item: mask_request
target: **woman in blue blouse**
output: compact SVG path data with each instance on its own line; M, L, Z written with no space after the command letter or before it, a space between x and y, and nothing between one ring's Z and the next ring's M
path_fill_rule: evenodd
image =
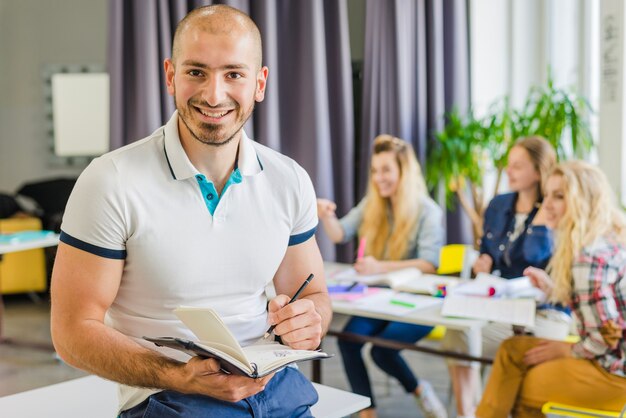
M556 154L553 148L545 139L538 137L528 137L518 140L509 152L506 171L511 192L493 197L484 215L483 234L480 246L480 255L473 266L474 273L489 273L506 278L522 277L525 268L530 267L545 268L550 259L553 245L552 232L547 228L545 210L541 209L543 183L556 162ZM501 342L512 335L512 327L504 324L491 324L482 328L482 332L467 332L448 330L442 344L445 349L478 356L493 356ZM448 363L457 405L458 417L473 417L480 386L478 365L449 359Z
M323 199L318 199L318 215L327 234L336 243L348 242L356 236L366 239L365 257L358 259L353 268L362 274L383 273L409 267L415 267L426 273L434 273L438 264L439 253L444 241L443 212L428 195L419 164L409 143L389 135L379 135L374 142L368 191L363 200L342 219L336 219L334 203ZM371 357L380 368L398 380L407 392L415 395L418 404L426 417L446 417L446 411L429 384L423 380L418 381L397 350L378 347L372 347ZM433 328L429 327L358 317L352 317L343 331L411 343L415 342L428 334ZM376 416L376 406L366 367L361 352L363 344L339 340L339 344L347 377L354 392L372 398L372 407L360 412L361 418Z

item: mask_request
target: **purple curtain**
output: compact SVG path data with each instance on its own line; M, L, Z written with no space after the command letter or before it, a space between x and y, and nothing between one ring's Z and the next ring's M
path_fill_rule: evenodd
M357 152L359 159L358 186L359 196L363 195L367 182L371 145L375 136L384 133L392 134L411 142L423 167L426 163L426 150L430 133L442 127L444 112L455 106L462 110L469 106L469 50L467 5L465 0L366 0L365 46L360 148ZM459 209L447 215L448 242L471 243L471 225L468 218Z
M270 69L265 101L258 104L253 119L246 125L246 131L256 140L294 158L309 172L318 196L336 200L339 213L344 213L353 205L354 163L354 123L347 9L346 0L238 0L217 2L180 0L110 0L108 63L111 80L111 148L116 148L146 136L167 121L174 110L174 105L166 90L163 72L163 60L171 55L171 40L177 23L192 9L205 4L224 3L248 13L261 29L264 45L264 62ZM322 232L318 236L324 259L335 260L335 249Z

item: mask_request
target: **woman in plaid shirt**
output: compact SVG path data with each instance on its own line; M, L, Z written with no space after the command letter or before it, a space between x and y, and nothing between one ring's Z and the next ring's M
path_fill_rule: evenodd
M626 280L622 280L626 272L626 220L617 205L606 176L597 168L583 162L571 161L559 165L551 174L546 184L543 204L547 212L548 221L556 230L556 248L546 271L532 267L527 268L524 272L536 286L545 291L552 301L570 305L576 319L580 341L574 344L525 336L512 337L504 342L497 353L492 372L476 414L480 418L499 417L540 417L543 403L550 401L595 409L620 410L626 403Z

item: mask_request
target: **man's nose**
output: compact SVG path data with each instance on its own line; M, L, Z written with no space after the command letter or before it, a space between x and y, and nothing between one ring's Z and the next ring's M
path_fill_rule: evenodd
M204 99L209 105L214 107L219 105L223 103L227 97L226 92L226 87L224 81L219 77L208 77L206 82L203 88L203 92L202 94Z

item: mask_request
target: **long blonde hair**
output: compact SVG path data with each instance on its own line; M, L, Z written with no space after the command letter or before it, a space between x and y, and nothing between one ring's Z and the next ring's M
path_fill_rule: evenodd
M561 176L565 203L565 211L557 227L556 240L556 247L548 266L547 271L555 282L551 297L552 302L569 303L572 290L571 276L572 268L575 258L585 246L592 244L598 238L604 236L626 244L626 220L617 205L615 196L604 173L596 167L581 161L570 161L558 164L549 176Z
M395 155L400 171L400 179L395 193L397 197L393 206L390 203L390 199L381 197L370 172L363 221L359 229L359 236L367 239L366 253L379 259L400 260L406 257L408 248L409 238L415 234L418 224L418 217L420 209L420 199L427 191L420 167L410 143L389 135L380 135L375 138L373 146L373 155L385 152L391 152ZM388 218L388 209L391 205L392 211L393 227Z

